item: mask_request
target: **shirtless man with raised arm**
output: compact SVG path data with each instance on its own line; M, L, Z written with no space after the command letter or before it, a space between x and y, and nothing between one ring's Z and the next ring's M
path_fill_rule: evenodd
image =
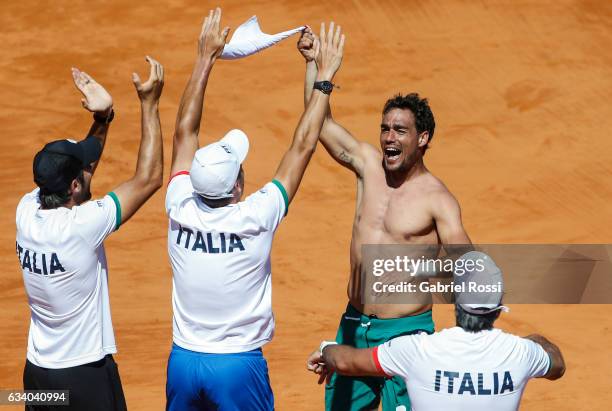
M451 244L469 244L470 240L463 227L458 202L440 180L430 173L422 160L434 133L435 122L427 101L413 93L404 96L398 95L388 100L383 107L380 137L380 150L367 143L358 140L334 120L329 109L319 138L328 152L338 163L354 172L357 178L357 199L350 252L351 270L348 286L349 303L340 323L336 342L360 348L374 347L398 336L425 331L431 334L434 330L431 300L427 295L420 304L368 304L362 302L363 287L361 283L362 261L362 244L438 245ZM399 378L386 379L381 377L351 377L335 374L326 388L326 410L353 410L376 409L382 399L383 410L411 409L404 382ZM330 89L330 84L315 81L317 74L313 47L315 36L307 27L298 42L298 48L307 63L304 94L307 105L314 88Z

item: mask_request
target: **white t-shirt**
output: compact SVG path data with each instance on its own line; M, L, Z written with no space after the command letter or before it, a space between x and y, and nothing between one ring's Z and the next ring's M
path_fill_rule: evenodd
M90 201L70 209L63 207L46 210L40 209L39 188L22 197L16 212L17 241L16 246L31 313L27 353L28 360L37 366L54 369L71 367L99 360L107 354L117 353L111 319L108 290L107 265L103 242L120 224L120 208L113 192L99 200Z
M399 337L382 344L374 350L374 360L384 373L390 376L400 376L405 380L413 411L490 411L513 411L518 409L521 397L529 378L542 377L547 373L550 363L549 355L539 344L527 339L505 333L499 329L470 333L459 327L453 327L430 335L422 334Z
M272 339L274 328L274 321L271 302L271 268L270 255L274 233L286 212L288 203L285 190L278 181L273 181L241 202L218 208L208 207L194 191L188 173L182 172L173 177L169 184L166 199L166 208L169 219L168 250L173 272L173 339L175 344L190 350L209 353L232 353L249 351L260 347Z

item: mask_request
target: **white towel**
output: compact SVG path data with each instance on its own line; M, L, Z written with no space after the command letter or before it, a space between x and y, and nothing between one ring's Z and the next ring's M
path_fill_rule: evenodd
M297 28L272 35L266 34L261 31L258 21L257 16L253 16L236 29L229 43L225 45L224 49L220 58L228 60L242 58L250 55L272 46L282 40L292 35L302 31L306 26L302 26Z

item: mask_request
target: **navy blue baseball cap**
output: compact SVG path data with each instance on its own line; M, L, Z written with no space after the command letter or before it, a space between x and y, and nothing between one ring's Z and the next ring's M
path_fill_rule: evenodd
M79 175L81 171L89 167L91 163L99 160L102 152L102 147L100 141L92 136L90 136L79 142L66 139L53 141L45 145L42 150L38 152L34 158L33 165L34 182L38 185L43 192L52 193L68 190L73 180Z

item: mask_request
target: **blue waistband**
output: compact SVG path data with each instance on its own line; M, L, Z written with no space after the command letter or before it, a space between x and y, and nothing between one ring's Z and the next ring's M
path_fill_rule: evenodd
M172 347L172 351L183 354L189 354L199 356L209 356L244 357L250 357L263 356L262 349L258 348L250 351L234 353L208 353L189 350L179 346L173 342Z

